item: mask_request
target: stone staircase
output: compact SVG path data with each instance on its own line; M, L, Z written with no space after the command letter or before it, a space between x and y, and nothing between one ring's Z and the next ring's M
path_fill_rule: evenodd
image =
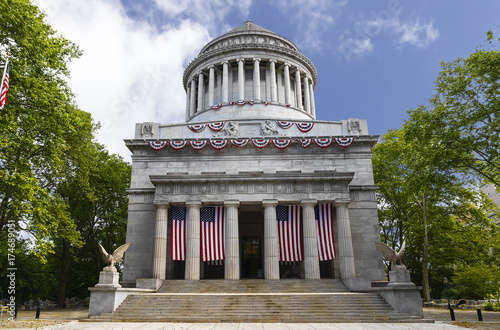
M427 320L396 312L376 293L350 293L340 280L326 280L283 280L279 281L251 280L228 281L222 280L202 280L198 281L172 280L166 281L156 294L130 294L114 312L91 317L88 321L145 322L247 322L273 323L282 322L305 323L390 322L423 322Z

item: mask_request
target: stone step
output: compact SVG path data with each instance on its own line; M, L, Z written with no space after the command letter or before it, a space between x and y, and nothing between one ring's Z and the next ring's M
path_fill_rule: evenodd
M345 323L354 322L417 322L421 319L394 311L377 293L349 293L340 280L320 280L316 281L296 280L269 281L265 280L244 280L238 281L216 280L186 281L169 280L164 282L158 293L129 295L114 312L91 317L89 321L158 322L319 322L339 322Z

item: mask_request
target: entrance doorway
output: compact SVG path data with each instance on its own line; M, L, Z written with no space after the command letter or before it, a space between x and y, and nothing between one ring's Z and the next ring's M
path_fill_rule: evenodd
M242 274L241 274L243 278L263 278L262 265L262 259L261 236L253 236L251 237L242 237L241 241L242 243Z

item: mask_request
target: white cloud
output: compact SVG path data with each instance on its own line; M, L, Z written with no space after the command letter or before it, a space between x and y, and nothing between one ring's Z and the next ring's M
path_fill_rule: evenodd
M239 11L244 16L248 16L252 1L253 0L154 0L159 7L164 10L165 14L171 17L177 16L181 14L186 14L198 21L209 21L211 22L223 20L228 14L234 10Z
M408 43L417 47L422 48L426 48L439 37L439 33L437 29L433 27L433 23L425 24L422 25L417 21L411 24L403 24L398 21L393 27L396 32L402 34L398 41L401 43Z
M38 6L47 12L49 23L63 35L80 46L84 52L83 56L70 64L71 72L70 86L77 95L77 103L81 109L91 113L95 121L102 124L98 138L113 153L119 153L130 161L130 154L122 139L134 138L134 127L136 122L152 121L166 123L183 121L185 106L185 94L182 84L182 75L187 61L195 57L200 47L210 40L207 27L186 19L165 31L159 32L147 23L139 23L128 18L120 2L116 0L88 0L84 1L58 0L38 0Z
M396 36L395 42L399 44L409 44L418 48L426 48L439 37L439 31L433 25L433 23L421 24L418 19L412 22L402 22L399 16L400 10L393 15L387 10L384 15L376 15L372 11L372 17L368 19L362 19L356 22L352 31L346 31L340 38L339 49L349 61L351 55L362 55L374 49L373 39L381 34L386 34Z
M297 26L297 34L296 39L299 46L303 48L313 49L319 51L323 49L323 41L324 37L323 33L333 26L341 13L341 9L347 4L348 0L290 0L288 1L278 1L274 3L278 9L284 16L289 18L292 23Z

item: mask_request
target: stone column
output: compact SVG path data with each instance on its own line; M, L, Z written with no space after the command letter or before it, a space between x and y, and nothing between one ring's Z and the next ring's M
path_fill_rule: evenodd
M225 278L227 280L233 280L240 279L240 270L239 247L238 213L238 208L241 203L237 200L228 200L224 202L225 208Z
M276 213L277 200L263 200L264 214L264 279L279 279L280 277L279 269L278 228Z
M195 84L196 82L193 78L190 83L190 90L191 94L190 101L190 117L194 115L196 112L196 86Z
M317 203L317 200L304 200L301 204L302 208L303 224L304 259L305 279L320 279L320 269L318 249L317 234L314 207Z
M191 84L189 83L187 84L186 97L186 104L185 115L185 119L187 122L190 116L190 101L191 91L190 93L191 88Z
M172 259L171 261L171 238L172 226L172 222L169 220L172 218L168 218L167 221L167 248L166 269L166 279L173 279L173 268L174 264Z
M305 110L307 113L311 113L310 106L309 83L309 79L306 75L304 78L304 88L305 106Z
M311 114L315 119L316 117L315 108L314 91L313 83L311 80L310 89L310 98Z
M297 107L302 110L303 110L302 98L302 94L301 77L299 69L297 67L297 69L295 72L295 77L296 87L295 89L297 97Z
M245 83L244 64L244 59L238 59L238 100L244 100L245 97L244 92Z
M260 58L253 58L254 64L253 84L254 94L254 100L259 100L261 99L260 86Z
M210 106L214 105L214 96L215 80L215 76L214 65L210 65L212 66L209 66L209 82L208 101L208 106Z
M351 278L355 278L355 267L350 222L348 208L350 201L342 200L336 200L335 202L337 222L338 232L338 257L340 264L340 273L342 279Z
M164 280L166 277L166 261L167 255L168 215L168 209L169 203L155 204L156 208L155 233L153 253L152 264L152 275L154 279L159 279Z
M270 60L270 78L271 98L271 102L275 102L274 103L278 102L277 92L276 73L275 67L276 61L277 60Z
M285 103L286 105L290 105L291 104L290 87L290 80L289 67L289 63L285 63L284 66L284 70L285 88Z
M226 102L227 104L228 100L228 61L225 61L221 63L223 65L222 84L222 103Z
M204 97L204 77L203 72L200 72L198 76L198 104L197 111L199 112L203 110L203 109L204 103L203 105Z
M186 280L200 280L200 215L201 201L188 201L186 203L188 215L186 235L186 252L185 275Z

